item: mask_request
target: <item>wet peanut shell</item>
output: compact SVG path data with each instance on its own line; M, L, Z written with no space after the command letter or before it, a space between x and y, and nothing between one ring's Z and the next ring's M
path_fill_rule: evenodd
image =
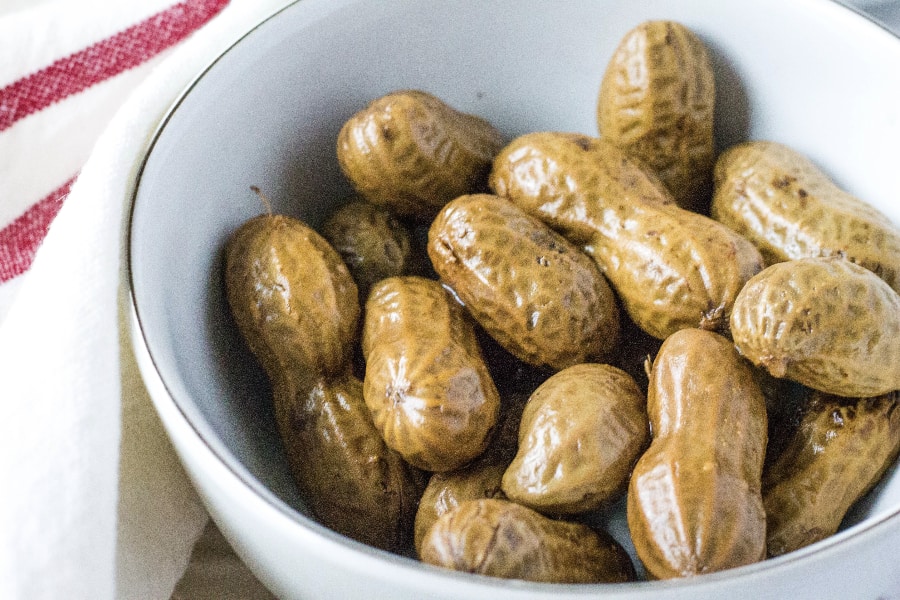
M339 132L337 140L337 157L341 168L355 189L369 202L389 208L397 214L431 218L446 202L457 196L483 190L492 159L504 142L500 134L487 120L457 111L433 95L417 90L407 90L392 93L375 100L348 120Z
M516 452L519 422L528 396L520 394L514 394L502 400L498 427L493 432L487 449L478 457L460 469L443 473L434 473L430 478L418 506L414 526L414 542L417 553L426 533L438 518L464 501L486 498L504 498L501 488L502 476Z
M373 288L366 305L363 333L363 351L366 362L364 396L375 423L388 446L400 453L410 464L428 471L447 471L459 468L483 452L498 418L500 400L493 382L481 356L471 323L461 307L437 281L410 276L386 278Z
M610 583L634 580L633 566L625 550L608 535L581 524L551 520L530 509L504 500L484 499L465 502L440 517L423 539L421 555L423 562L455 570L502 578L552 583Z
M429 231L428 254L437 273L455 292L481 326L506 349L526 363L558 369L608 356L618 339L619 316L613 292L593 261L561 236L505 199L486 194L460 196L447 204L435 219Z
M350 375L327 379L320 379L310 388L298 387L291 396L278 395L275 399L277 420L292 471L304 501L315 518L327 527L361 542L395 552L405 549L411 538L413 520L424 482L423 476L405 462L400 455L386 446L374 424L363 398L362 382Z
M360 301L364 302L372 286L379 281L388 277L409 274L417 265L412 253L409 230L387 210L367 202L356 200L344 205L330 215L321 230L323 236L340 255L350 271L359 289Z
M731 330L735 344L742 355L777 377L785 377L817 390L846 397L872 397L900 389L900 296L872 272L840 257L799 259L772 265L749 281L737 298L731 318Z
M570 515L597 509L614 501L626 489L633 466L650 438L645 396L628 374L612 366L593 363L572 366L553 375L532 394L525 408L519 429L518 452L503 477L502 490L510 500L548 515Z
M751 240L760 250L768 264L801 258L839 255L874 272L900 294L900 228L872 206L840 189L807 157L785 145L768 141L753 141L740 144L725 151L717 161L715 169L715 191L712 206L713 217Z
M657 174L682 208L703 212L707 209L714 158L713 124L715 97L714 75L706 48L701 40L685 26L677 22L656 20L642 23L626 34L615 51L604 72L599 95L597 111L598 128L601 136L643 162Z
M759 561L765 557L766 522L761 495L761 475L765 451L767 422L764 399L751 371L728 340L716 334L698 329L686 329L673 334L664 342L652 365L647 407L654 439L633 470L627 498L627 522L638 555L651 577L659 579L690 576L722 570Z
M233 233L226 246L225 277L228 302L238 328L251 350L260 361L274 387L294 384L297 377L312 375L336 376L342 372L349 358L356 332L360 309L356 285L339 255L319 234L299 220L281 215L261 215L246 222Z
M817 393L810 400L797 430L786 449L766 473L763 482L763 498L767 516L767 543L769 556L777 556L811 544L835 533L848 510L879 481L884 473L895 461L900 450L900 391L872 398L851 399Z
M662 340L679 329L696 327L725 332L734 299L748 279L763 268L762 256L749 241L709 218L678 207L652 174L609 142L577 134L545 132L520 136L505 147L495 159L490 181L493 190L584 248L600 266L634 323L651 335Z

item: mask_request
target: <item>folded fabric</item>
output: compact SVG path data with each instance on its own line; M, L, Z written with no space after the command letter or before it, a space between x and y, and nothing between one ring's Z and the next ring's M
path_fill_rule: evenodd
M138 598L148 600L169 598L207 517L174 456L137 374L122 317L127 291L123 282L123 237L129 189L141 155L167 108L198 72L245 31L283 4L285 0L141 0L113 4L102 0L72 0L10 5L0 11L0 45L5 61L0 61L0 323L0 419L2 500L0 510L0 599Z

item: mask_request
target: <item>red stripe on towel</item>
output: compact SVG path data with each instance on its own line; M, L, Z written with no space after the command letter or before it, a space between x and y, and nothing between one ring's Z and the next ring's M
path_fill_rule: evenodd
M0 89L0 131L7 129L18 120L37 112L67 97L136 66L179 42L203 25L223 9L229 0L185 0L125 30L71 55L56 61L47 67Z
M36 252L44 238L51 223L57 214L69 192L71 185L75 181L74 177L46 197L36 203L6 227L0 231L0 282L5 282L27 271L30 267Z

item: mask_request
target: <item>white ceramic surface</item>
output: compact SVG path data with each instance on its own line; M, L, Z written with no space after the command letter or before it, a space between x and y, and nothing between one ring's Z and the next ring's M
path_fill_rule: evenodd
M233 545L265 584L282 598L486 599L491 598L870 598L900 596L900 571L894 554L900 546L900 475L897 470L851 514L840 534L785 557L688 581L646 582L618 586L550 586L501 581L442 571L348 541L307 518L290 478L274 427L265 378L242 344L226 312L221 271L223 241L242 222L262 210L248 186L259 185L274 201L275 209L317 223L349 190L337 167L333 143L342 122L371 99L398 88L425 88L460 109L487 117L509 138L529 131L555 129L595 134L595 98L606 62L623 33L646 18L680 20L699 34L712 51L718 83L717 136L720 148L743 139L774 138L807 153L842 185L900 222L900 167L900 40L848 8L826 0L648 0L559 0L425 1L301 0L252 30L196 81L172 110L149 153L135 193L130 245L135 350L152 398L179 453L211 513ZM628 538L619 515L612 518L618 538Z

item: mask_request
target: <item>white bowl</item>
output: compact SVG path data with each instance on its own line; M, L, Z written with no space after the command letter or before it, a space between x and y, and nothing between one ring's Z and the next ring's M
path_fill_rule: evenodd
M459 109L488 118L509 138L535 130L565 130L596 134L595 103L601 77L613 49L627 30L645 19L676 19L696 31L712 50L718 85L717 139L721 148L747 138L773 138L807 153L843 186L900 222L900 167L900 40L847 7L825 0L560 1L518 0L415 2L408 0L302 0L257 26L201 74L173 107L148 154L134 195L130 247L135 349L147 386L176 448L216 522L256 575L281 598L487 599L660 598L829 598L896 597L900 592L900 573L895 556L900 544L900 476L896 470L848 517L840 534L791 554L746 567L687 580L599 586L541 585L448 572L364 546L331 532L307 517L294 488L276 432L265 377L234 331L223 294L222 247L230 232L262 209L248 187L255 184L267 192L278 210L316 223L350 191L335 162L335 137L343 121L375 97L399 88L425 88ZM614 534L628 543L621 519L613 519Z

